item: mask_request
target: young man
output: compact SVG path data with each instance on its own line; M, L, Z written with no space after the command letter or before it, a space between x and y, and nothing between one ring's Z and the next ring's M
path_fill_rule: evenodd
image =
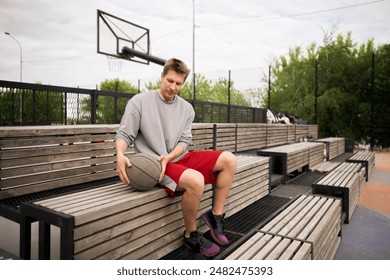
M143 152L156 156L161 163L162 171L160 178L160 184L173 197L177 191L183 192L181 203L185 229L183 237L184 243L190 249L207 257L213 256L221 252L218 245L225 245L230 243L224 233L224 204L232 183L237 163L236 157L232 153L223 151L187 151L192 139L191 129L195 114L192 105L178 95L190 72L189 68L181 61L173 58L166 61L161 76L161 89L135 95L128 103L115 139L117 156L117 171L120 178L125 184L129 184L129 179L126 174L126 166L131 167L131 162L124 154L128 146L134 144L135 153ZM204 221L211 230L211 234L216 244L206 239L202 234L197 231L196 220L198 209L205 184L215 184L213 203L213 207L202 215Z

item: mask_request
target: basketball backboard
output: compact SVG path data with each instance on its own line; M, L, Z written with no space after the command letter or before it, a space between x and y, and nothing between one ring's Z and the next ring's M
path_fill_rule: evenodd
M137 54L142 54L147 57L150 52L150 34L148 29L141 26L107 13L97 9L97 52L106 56L124 59L149 65L150 59L146 59L141 56L130 54L128 50L133 51ZM124 47L128 51L123 51Z

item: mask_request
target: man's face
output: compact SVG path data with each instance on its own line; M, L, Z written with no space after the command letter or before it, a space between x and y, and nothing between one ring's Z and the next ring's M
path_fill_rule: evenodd
M170 69L164 77L162 74L161 79L162 84L161 87L161 94L163 98L167 101L172 101L182 88L184 84L186 76L185 74L175 72L175 71L171 70Z

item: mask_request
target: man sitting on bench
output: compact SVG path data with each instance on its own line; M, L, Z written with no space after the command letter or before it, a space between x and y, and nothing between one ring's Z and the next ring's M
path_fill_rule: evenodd
M182 61L173 58L166 61L161 76L161 86L159 90L154 90L135 95L128 103L116 136L117 170L119 177L125 184L129 184L129 179L126 174L126 166L131 166L130 160L125 155L126 148L133 144L136 153L143 152L156 156L161 163L162 171L160 178L160 184L173 197L177 191L183 192L181 203L185 229L183 237L185 245L192 250L209 258L219 253L220 249L218 245L206 239L202 234L197 231L196 218L201 198L206 184L215 184L212 208L202 215L205 222L210 229L214 241L220 245L227 245L229 241L224 232L224 216L223 211L225 202L233 180L237 165L236 157L232 153L218 150L188 151L192 138L191 129L195 114L193 107L185 100L177 95L183 86L191 70Z

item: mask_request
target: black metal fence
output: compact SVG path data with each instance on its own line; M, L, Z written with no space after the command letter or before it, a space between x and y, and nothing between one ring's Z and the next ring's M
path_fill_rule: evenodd
M36 84L6 81L0 80L0 126L13 125L55 125L78 124L112 124L119 123L123 114L128 100L136 94L130 93L123 93L95 90ZM266 120L266 109L233 105L194 100L186 100L192 104L196 113L195 122L232 123L264 123Z

